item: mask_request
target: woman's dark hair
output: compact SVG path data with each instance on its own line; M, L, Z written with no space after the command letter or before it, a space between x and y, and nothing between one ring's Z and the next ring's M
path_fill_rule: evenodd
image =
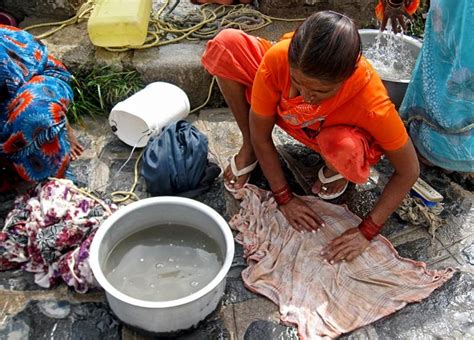
M357 29L353 21L346 16L332 11L321 11L313 14L304 21L297 29L291 41L288 54L290 66L299 70L308 77L314 78L332 83L343 81L350 77L355 70L359 58L361 54L361 40Z

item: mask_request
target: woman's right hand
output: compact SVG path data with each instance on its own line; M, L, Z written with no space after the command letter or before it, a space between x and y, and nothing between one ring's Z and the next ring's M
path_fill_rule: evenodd
M309 207L304 201L297 197L293 197L288 203L279 206L279 208L290 224L295 230L302 232L308 231L315 232L320 228L325 226L323 221L320 216Z
M391 21L392 28L395 34L399 32L399 25L404 32L406 29L405 18L412 19L411 15L406 12L406 5L411 1L403 0L382 0L383 6L383 10L381 28L382 32L384 29L385 31L389 18Z

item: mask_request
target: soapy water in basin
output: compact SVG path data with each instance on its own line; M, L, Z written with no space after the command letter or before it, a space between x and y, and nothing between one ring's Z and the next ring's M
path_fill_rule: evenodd
M181 298L189 295L203 288L217 275L223 263L222 256L217 242L204 233L192 227L173 224L166 224L148 228L133 234L119 242L108 255L104 270L107 280L117 289L128 296L147 301L167 301Z
M380 33L375 37L375 42L365 47L364 45L363 54L373 67L381 78L385 80L400 81L409 81L411 77L412 71L415 65L416 59L408 48L402 37L389 32L383 35Z

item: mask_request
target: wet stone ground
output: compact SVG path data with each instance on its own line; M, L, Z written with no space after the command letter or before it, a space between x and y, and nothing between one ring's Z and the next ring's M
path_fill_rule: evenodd
M122 324L109 308L102 292L97 290L84 294L77 294L63 285L47 290L35 285L32 274L19 270L0 272L0 339L145 339L149 338L172 339L243 339L247 340L298 339L296 329L279 324L278 308L268 300L245 289L239 275L246 265L241 245L236 245L236 253L228 276L225 294L217 310L193 329L177 334L155 336L146 334ZM457 267L458 271L452 279L422 302L409 305L400 311L342 337L348 339L459 339L474 338L474 267L473 186L472 177L444 173L438 169L423 167L422 177L444 196L443 226L432 237L425 226L417 226L402 220L394 213L384 228L383 233L394 245L401 256L427 262L429 268ZM130 154L131 148L121 142L105 128L107 124L105 120L94 121L87 119L81 126L77 126L80 141L87 146L87 152L72 165L78 184L102 194L108 194L116 190L127 190L132 186L134 163L140 151L135 151L131 161L117 174L119 169ZM240 138L236 124L227 109L201 111L200 115L188 117L209 139L209 157L224 167L228 158L238 150ZM288 180L295 191L301 194L308 193L322 161L318 156L277 129L275 139ZM362 216L370 210L392 170L388 162L382 159L373 173L373 181L363 186L352 186L334 203L345 204L355 213ZM196 198L212 207L228 220L238 210L238 204L223 188L222 177L218 177L209 191ZM14 195L5 195L0 198L0 224L12 206ZM259 169L252 174L251 182L263 187L268 186ZM147 197L144 182L139 180L136 192L140 198Z

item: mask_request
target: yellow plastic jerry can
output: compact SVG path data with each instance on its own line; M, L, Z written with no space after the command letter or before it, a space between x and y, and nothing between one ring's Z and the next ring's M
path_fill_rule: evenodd
M88 30L89 36L93 44L97 46L105 47L139 46L144 43L146 39L152 4L152 0L98 0L92 12L88 21Z

